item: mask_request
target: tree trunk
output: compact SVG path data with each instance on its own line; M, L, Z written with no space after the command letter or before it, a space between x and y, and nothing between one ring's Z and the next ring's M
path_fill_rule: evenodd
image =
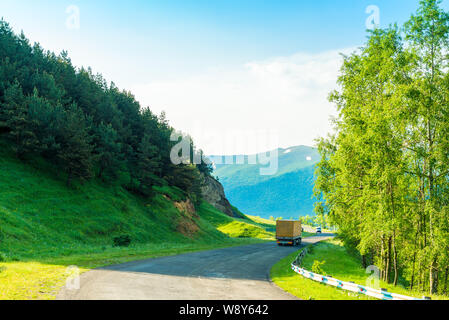
M446 267L445 272L445 278L444 283L443 294L445 294L446 296L447 292L447 283L448 279L449 267Z
M381 270L380 272L381 272L380 276L382 280L385 280L385 248L384 241L384 237L382 234L381 241L381 249L380 256L381 266L379 266Z
M416 255L416 250L413 256L412 269L412 273L410 286L410 290L413 290L415 278L415 271Z
M396 286L398 282L398 265L397 261L398 257L396 245L395 234L393 237L393 260L394 266L393 264L394 270L394 285Z
M367 267L366 256L364 255L362 255L362 265L365 270Z
M392 237L390 236L388 240L388 251L386 265L386 277L385 281L388 283L390 283L391 267L391 259Z
M436 294L438 290L438 274L437 263L436 258L434 258L431 264L430 268L429 281L429 286L430 288L429 293L432 294Z
M448 279L449 267L446 267L445 271L445 275L444 286L443 292L446 296L447 292L447 283Z
M422 284L423 280L422 282L422 273L421 262L419 262L418 267L418 289L419 291L423 291Z

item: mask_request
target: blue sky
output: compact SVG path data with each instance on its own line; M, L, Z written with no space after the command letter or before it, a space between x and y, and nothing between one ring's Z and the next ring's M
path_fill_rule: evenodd
M143 1L139 0L117 1L73 0L69 1L21 0L1 0L0 13L17 31L23 30L32 41L39 41L45 48L58 52L66 48L75 65L89 66L123 88L131 89L144 105L151 105L155 112L166 111L174 126L191 133L200 127L206 131L206 124L214 120L218 131L224 131L234 122L234 129L256 130L269 127L279 130L279 145L313 144L313 139L330 131L328 119L335 111L326 102L327 94L335 80L338 69L338 52L348 52L364 43L366 36L366 7L376 5L379 9L381 26L404 22L417 7L417 0L382 0L250 1L197 1L187 0ZM70 14L65 9L74 4L80 11L79 29L67 29L66 22ZM202 142L204 148L213 148L217 142ZM238 121L229 114L240 111L242 119ZM296 84L304 96L294 94ZM326 73L330 68L334 71L319 78L319 73ZM213 152L227 152L222 146ZM449 8L448 1L443 1L444 8Z

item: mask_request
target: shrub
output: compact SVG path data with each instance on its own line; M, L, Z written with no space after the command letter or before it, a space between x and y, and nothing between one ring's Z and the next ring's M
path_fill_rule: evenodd
M312 266L312 272L318 274L322 275L326 275L325 271L320 267L325 264L325 261L319 262L321 261L315 260Z
M7 258L6 254L5 254L1 252L0 253L0 262L4 262L8 259Z
M122 235L118 237L116 237L113 239L113 243L114 247L127 247L130 245L131 241L131 239L129 235Z

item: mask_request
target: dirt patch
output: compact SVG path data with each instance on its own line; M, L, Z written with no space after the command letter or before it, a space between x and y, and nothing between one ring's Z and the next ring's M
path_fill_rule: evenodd
M187 237L191 238L198 232L200 228L199 227L194 220L189 219L185 217L181 217L178 221L178 223L176 229L178 232Z
M180 212L185 214L189 216L192 216L196 214L196 211L194 206L190 199L185 200L187 201L179 202L174 202L174 205Z
M200 229L196 221L199 217L196 212L195 206L190 199L185 200L187 201L183 201L177 202L173 201L173 205L177 208L180 213L180 217L175 220L176 231L187 237L192 238Z

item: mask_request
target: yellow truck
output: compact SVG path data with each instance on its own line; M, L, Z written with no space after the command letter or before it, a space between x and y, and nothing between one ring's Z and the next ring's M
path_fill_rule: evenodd
M276 238L278 245L285 245L300 246L302 239L302 230L301 221L293 220L276 220Z

